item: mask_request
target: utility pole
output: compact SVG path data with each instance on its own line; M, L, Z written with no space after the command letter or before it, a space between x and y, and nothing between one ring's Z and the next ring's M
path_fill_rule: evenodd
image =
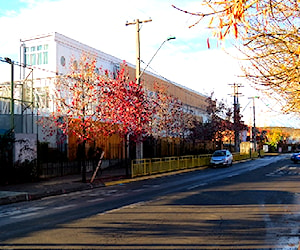
M253 105L253 123L252 134L252 138L254 145L254 152L258 151L257 150L256 141L256 127L255 112L255 98L259 98L259 96L253 96L255 97L250 97L247 99L252 99Z
M240 112L239 95L242 93L239 93L239 87L243 87L241 86L243 85L234 83L232 86L233 86L234 90L233 96L234 98L234 133L235 137L234 141L235 147L235 152L240 152Z
M136 21L129 23L130 22L126 22L125 26L132 25L136 25L136 80L139 85L140 83L140 49L140 33L139 35L140 29L140 24L143 23L151 22L153 20L151 19L141 21L138 19L134 20Z
M140 60L141 62L140 55L140 24L143 23L151 22L153 20L151 19L141 21L138 19L134 20L136 21L129 23L130 22L126 22L126 26L131 25L135 25L136 27L136 81L139 86L140 83ZM136 158L138 159L142 159L143 157L143 144L141 141L136 143ZM129 140L127 143L128 143L129 146Z

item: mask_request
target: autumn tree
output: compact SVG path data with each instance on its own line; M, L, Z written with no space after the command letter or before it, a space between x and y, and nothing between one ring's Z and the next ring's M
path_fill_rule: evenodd
M271 130L270 128L268 132L267 130L267 143L271 146L276 148L279 142L283 140L283 139L288 137L288 133L284 132L281 128L272 128Z
M105 89L107 81L96 72L96 60L83 54L78 63L72 63L70 66L70 73L57 77L54 88L54 98L53 103L55 111L52 112L48 120L52 121L55 124L51 126L53 129L57 127L64 135L72 135L76 138L79 145L78 150L78 154L82 161L82 181L86 182L85 148L86 142L92 139L94 135L99 133L106 134L112 130L112 123L102 123L101 121L105 118L107 113L105 104L106 96Z
M118 130L116 131L126 142L127 147L129 147L129 138L139 146L151 132L151 126L150 121L153 114L153 106L152 106L146 91L140 83L130 80L125 63L118 74L116 78L109 81L107 95L107 108L109 120L118 125ZM138 149L136 152L136 157L139 158L143 155ZM129 148L127 148L127 153L129 153ZM128 170L126 167L126 172L128 175Z
M226 1L210 0L198 1L202 6L203 12L195 12L180 9L178 6L173 6L179 10L199 18L191 27L196 25L203 19L208 19L208 27L213 29L215 35L222 41L231 34L241 45L240 49L248 61L243 68L246 77L255 83L258 88L281 101L283 110L287 112L294 112L299 113L300 103L299 93L300 69L300 48L299 39L300 41L299 25L300 9L298 0L285 0L281 1L271 0L256 0L252 1L248 0L241 1L231 0Z
M108 136L117 133L124 138L130 131L138 139L141 135L147 133L148 120L151 115L146 96L141 86L134 81L130 81L126 74L125 65L114 80L109 72L97 68L95 58L83 55L78 63L70 65L70 73L57 77L54 89L55 96L54 101L54 111L50 115L48 119L44 119L47 123L44 127L48 127L51 134L56 127L66 135L71 134L77 138L78 144L82 146L81 154L83 158L82 173L82 181L86 183L85 148L86 142L94 140L95 136Z
M207 110L206 110L208 117L208 119L205 125L204 124L205 128L206 139L211 140L212 140L221 148L224 136L232 136L229 131L233 131L233 125L231 121L232 117L232 110L228 107L226 105L224 101L223 100L219 101L214 97L214 93L210 93L212 94L206 99L207 105Z
M194 116L191 112L191 110L184 106L184 104L177 98L169 94L166 86L154 83L154 89L151 95L151 105L153 108L153 114L151 118L151 134L156 140L159 138L180 138L181 142L188 138L194 125L192 121L193 121Z

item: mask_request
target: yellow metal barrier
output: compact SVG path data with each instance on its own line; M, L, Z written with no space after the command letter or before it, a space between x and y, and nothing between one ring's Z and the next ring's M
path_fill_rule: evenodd
M209 165L211 156L209 153L205 155L195 155L175 157L152 158L144 159L138 159L132 160L131 165L131 177L143 176L173 171ZM248 159L252 158L256 158L260 155L258 152L252 152L251 155L247 154L233 153L233 161L239 161ZM261 149L260 154L263 157L264 153Z
M132 160L131 167L131 177L133 177L149 175L179 170L201 166L209 165L211 155L196 155L194 156L188 156L172 157L156 158L142 159L138 159Z

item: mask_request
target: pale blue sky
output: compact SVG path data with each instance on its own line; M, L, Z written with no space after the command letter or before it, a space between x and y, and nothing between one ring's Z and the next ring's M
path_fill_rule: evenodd
M0 14L1 16L6 15L11 13L9 12L19 12L20 7L21 8L24 8L28 6L28 3L24 2L25 1L15 0L0 0L1 5Z
M145 20L151 18L152 22L141 25L141 58L144 63L142 67L146 65L164 40L170 36L175 36L176 40L167 41L152 61L148 69L170 80L204 94L214 91L218 99L225 98L231 105L233 100L230 96L232 89L229 84L242 83L245 87L241 89L243 95L240 99L242 108L246 107L244 111L244 119L247 124L252 122L252 112L251 105L247 105L251 96L260 95L261 99L257 101L257 123L261 125L270 125L300 127L299 121L293 120L289 117L279 115L279 105L268 105L271 101L249 87L249 83L240 78L241 72L239 66L239 62L232 57L236 53L227 43L226 48L229 55L225 53L213 38L203 22L191 29L187 27L199 19L180 12L171 7L172 4L189 11L201 11L201 6L199 0L79 0L0 0L0 25L1 29L0 50L0 57L9 57L17 61L19 57L19 42L21 38L55 31L135 65L135 25L125 26L126 21L132 22L136 19ZM207 40L210 36L211 49L207 48Z

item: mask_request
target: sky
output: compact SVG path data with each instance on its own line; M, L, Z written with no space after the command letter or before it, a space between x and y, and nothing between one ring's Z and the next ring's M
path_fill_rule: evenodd
M240 102L243 119L247 125L253 125L253 103L249 97L260 96L255 101L256 126L284 126L300 128L300 120L295 119L295 115L281 115L280 106L273 100L267 99L262 93L255 91L245 79L241 78L240 62L235 58L236 52L229 42L222 46L212 35L211 30L207 29L204 21L190 29L189 26L199 20L195 17L177 10L172 5L188 11L198 12L204 9L199 0L98 0L0 0L0 25L1 29L0 50L0 57L9 57L19 62L19 42L21 38L53 32L57 32L135 65L136 49L136 32L135 25L125 26L126 22L134 22L137 18L141 21L151 19L152 21L140 25L141 67L145 67L161 45L169 37L175 35L176 39L165 42L153 59L147 69L165 78L205 95L209 95L213 91L218 100L224 99L229 105L233 105L233 91L232 84L236 83L244 85L240 90ZM210 41L210 48L208 48L207 41L208 37ZM4 73L0 67L0 75Z

